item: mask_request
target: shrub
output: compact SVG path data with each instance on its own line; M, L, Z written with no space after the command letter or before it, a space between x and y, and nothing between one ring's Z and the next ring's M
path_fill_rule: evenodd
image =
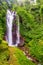
M38 61L39 59L39 62L43 63L43 41L41 40L32 40L32 42L31 40L29 44L30 48L29 46L30 52L30 54L36 58Z
M8 49L8 45L6 41L2 40L0 40L1 44L0 42L0 52L2 48L2 52L4 49Z
M7 42L3 40L0 40L0 65L8 65L9 53Z

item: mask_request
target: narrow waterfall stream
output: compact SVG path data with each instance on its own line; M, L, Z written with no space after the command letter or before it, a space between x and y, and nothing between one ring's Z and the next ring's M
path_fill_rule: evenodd
M12 44L12 24L14 16L13 18L14 15L14 12L12 12L9 10L7 10L7 41L9 46L13 45Z
M13 12L9 10L7 10L7 17L6 15L7 19L7 41L9 46L17 46L20 42L20 38L19 34L20 36L19 31L19 19L17 14L17 21L18 22L17 29L17 33L16 31L17 37L16 43L17 44L13 45L12 34L12 28L14 17L16 14L16 13Z
M17 32L17 38L16 45L17 47L20 42L20 25L19 20L19 16L17 14L17 19L18 23L17 28L16 34Z

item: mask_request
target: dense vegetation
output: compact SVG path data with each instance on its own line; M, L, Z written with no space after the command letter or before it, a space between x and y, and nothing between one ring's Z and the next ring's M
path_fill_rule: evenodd
M8 61L7 60L9 56L9 52L7 44L7 42L3 40L4 36L6 33L5 34L6 30L6 12L9 7L13 12L15 10L19 16L20 22L20 33L25 40L24 45L25 43L25 47L26 45L28 49L29 47L29 51L32 56L36 58L39 62L40 63L43 65L43 1L41 0L37 1L37 4L36 5L32 5L28 2L26 3L25 1L25 5L22 4L21 6L13 4L13 1L10 8L10 5L7 4L9 3L4 1L6 0L2 1L4 2L0 1L0 65L2 65L4 64L2 63L6 63L4 65L7 65L8 65ZM28 65L35 65L30 61L28 61L24 55L23 56L22 51L19 51L21 50L14 48L17 50L13 53L16 53L13 55L17 56L18 60L20 64L21 65L25 65L23 64ZM20 57L21 56L23 57Z
M0 40L0 65L8 65L9 63L8 64L9 54L8 45L6 41L2 40L4 41Z
M23 52L19 49L15 47L13 48L10 47L9 49L11 54L10 53L10 62L14 62L11 64L14 65L25 65L23 64L28 65L36 65L36 64L27 59ZM12 58L11 56L12 54ZM15 56L15 60L14 58ZM11 52L12 52L13 53L11 53ZM14 60L15 61L13 61L13 60ZM17 64L17 63L18 63L19 64Z

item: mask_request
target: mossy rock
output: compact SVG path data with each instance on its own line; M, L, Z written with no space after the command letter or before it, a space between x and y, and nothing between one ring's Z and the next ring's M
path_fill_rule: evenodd
M8 48L8 45L6 41L2 40L0 44L0 50L3 50Z

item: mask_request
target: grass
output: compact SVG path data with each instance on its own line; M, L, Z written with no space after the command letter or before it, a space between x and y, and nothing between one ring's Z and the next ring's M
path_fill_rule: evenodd
M9 46L10 55L9 64L12 65L20 65L18 61L18 60L14 54L14 50L15 52L14 48L10 47Z
M11 64L14 63L13 65L35 65L37 65L26 58L26 57L21 50L15 47L14 48L10 47L9 46L10 56L11 57L10 60ZM13 61L12 62L12 60L13 60ZM19 64L17 64L17 63L18 63Z
M8 47L7 43L3 40L2 40L0 44L0 65L37 65L31 61L27 59L23 52L23 50L22 52L19 48L13 47Z
M9 65L8 59L9 57L9 52L7 43L3 40L0 42L0 65Z

